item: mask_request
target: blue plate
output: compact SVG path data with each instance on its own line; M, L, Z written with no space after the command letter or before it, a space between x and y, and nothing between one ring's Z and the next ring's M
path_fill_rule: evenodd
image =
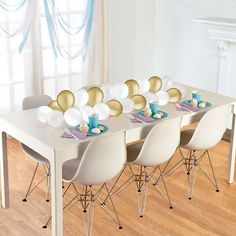
M160 118L154 118L152 114L152 117L153 119L157 120L164 119L168 117L168 113L163 111L159 111L163 113L163 116ZM140 111L138 113L143 116L144 116L144 110Z
M106 132L109 130L108 126L107 126L103 124L99 124L98 127L100 126L104 128L104 129L101 133L97 134L91 132L91 130L89 130L87 136L97 136Z
M199 104L202 102L198 102L198 108L202 109L207 108L212 106L212 104L211 103L206 101L206 107L202 108L204 107L199 107ZM185 103L185 104L189 106L192 106L190 104L191 100L187 100L183 102Z

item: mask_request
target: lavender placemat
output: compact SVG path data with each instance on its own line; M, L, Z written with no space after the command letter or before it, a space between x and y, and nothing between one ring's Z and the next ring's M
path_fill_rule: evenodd
M149 117L145 117L137 112L138 113L134 113L132 114L133 118L132 120L131 118L131 122L133 120L137 120L133 123L139 123L143 122L147 123L151 123L157 120L153 119L155 118Z
M180 105L180 106L189 110L195 112L199 111L201 108L197 107L193 107L188 105L183 102L178 104Z
M84 133L80 132L78 128L70 127L72 128L68 128L68 130L73 134L71 134L68 132L64 132L61 137L64 138L76 139L74 138L77 137L77 138L82 140L85 139L86 139L87 135L87 133Z

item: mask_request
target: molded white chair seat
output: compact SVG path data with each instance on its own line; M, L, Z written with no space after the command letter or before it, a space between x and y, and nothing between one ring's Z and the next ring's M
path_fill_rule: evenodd
M77 158L78 159L74 159L66 161L63 165L62 170L62 176L64 180L65 181L69 181L74 177L79 166L81 161L81 159Z
M172 206L164 179L163 172L161 169L160 165L169 161L175 152L177 147L179 146L180 138L181 117L172 119L166 120L159 122L151 129L144 142L141 142L130 145L127 146L127 162L120 175L115 182L111 190L112 196L116 194L121 191L128 185L135 182L137 187L137 190L141 196L139 196L139 209L140 217L143 217L145 206L148 186L149 182L153 182L152 183L160 194L168 203L170 208L172 209ZM122 184L115 190L113 190L119 179L127 166L128 166L131 171L132 175ZM166 192L166 198L165 196L157 185L158 181L162 181ZM156 183L152 178L157 171L159 169L160 175ZM104 204L108 198L107 196L104 201ZM135 168L138 168L137 172L136 173Z
M145 142L141 142L133 144L127 146L127 162L131 163L136 160L139 153L140 153L140 149L141 150L144 143Z
M120 172L126 161L125 132L117 132L119 133L110 134L93 138L88 144L82 145L87 148L81 151L79 147L78 156L79 158L67 161L63 164L62 171L63 181L69 183L63 195L63 198L69 189L72 185L77 195L64 207L64 211L66 211L75 204L71 203L78 200L81 204L85 214L88 210L87 235L92 235L93 209L96 200L118 225L121 230L122 228L121 224L109 192L106 182L110 180ZM100 198L100 193L105 189L112 203L111 205L114 211L115 215L103 204ZM77 191L75 184L79 184L84 186L81 194L78 190ZM48 224L50 223L51 217L50 218L42 228L47 228ZM93 185L100 185L99 189L93 190Z
M22 143L21 144L22 150L34 160L42 164L48 164L49 166L49 161L44 157L32 149L26 145Z
M181 132L180 150L182 157L184 165L185 164L187 180L187 191L189 200L193 199L192 198L193 190L195 182L196 173L198 168L202 171L214 186L217 192L219 192L218 186L215 175L212 163L208 149L212 148L214 146L219 143L226 129L228 113L229 109L229 105L224 105L222 106L214 107L205 113L198 124L195 130L186 130ZM210 165L212 176L210 176L205 168L202 163L202 161L205 156L207 156ZM188 151L186 157L181 149L182 148L187 149Z
M187 148L187 146L184 145L187 145L188 144L192 137L194 132L194 129L191 129L187 130L181 131L180 146L184 146L186 147L184 148Z
M21 144L22 150L32 159L37 162L33 175L26 194L23 200L21 201L26 202L27 198L40 183L46 178L47 184L46 201L48 202L49 201L50 189L50 170L49 161L44 157L26 145L22 143ZM40 106L47 106L52 99L49 96L45 95L39 95L37 96L30 96L23 99L22 109L25 110L36 108ZM40 163L44 168L45 174L39 182L33 187L33 182L39 166Z

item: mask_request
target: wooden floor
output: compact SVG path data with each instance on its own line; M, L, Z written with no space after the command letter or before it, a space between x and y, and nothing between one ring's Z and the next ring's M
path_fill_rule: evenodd
M200 172L198 172L193 198L190 202L187 198L185 188L185 177L183 173L183 169L180 169L166 179L167 184L173 204L174 209L170 210L160 196L151 185L149 189L147 204L144 218L139 218L137 203L137 191L134 185L123 191L116 197L113 198L124 227L121 231L106 214L98 204L95 208L94 226L93 229L94 235L100 236L130 235L137 236L146 235L150 236L159 235L221 235L236 235L236 184L228 185L226 182L229 145L226 141L221 141L220 144L211 150L218 181L220 188L220 192L216 193L214 189L206 177ZM34 162L23 154L17 141L13 139L8 141L9 164L10 172L10 198L11 208L7 210L0 208L0 236L22 236L51 235L51 228L45 229L41 228L50 213L50 203L45 203L44 192L46 185L42 184L29 198L27 204L21 201L27 187L35 166ZM78 204L64 214L64 235L84 235L83 223L81 209ZM41 169L37 178L44 173ZM180 157L176 152L175 161ZM72 192L68 194L68 198L72 196Z

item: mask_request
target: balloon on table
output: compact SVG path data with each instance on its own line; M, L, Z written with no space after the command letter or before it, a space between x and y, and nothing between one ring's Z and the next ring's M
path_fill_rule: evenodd
M128 97L130 98L136 94L140 93L139 92L139 85L137 81L133 79L131 79L124 82L127 86L128 88Z
M129 90L128 92L128 88L126 84L120 83L122 84L117 84L113 86L113 91L114 97L116 100L120 100L128 96Z
M173 80L171 76L163 76L162 79L162 85L161 90L167 90L173 87L174 85L174 84Z
M98 114L99 120L105 120L109 117L110 111L110 110L107 104L103 103L99 103L95 105L94 108L95 113L97 113Z
M137 81L139 85L139 93L141 94L146 92L149 91L150 87L150 84L148 79L142 79Z
M82 114L82 119L87 122L89 121L88 117L92 115L94 113L94 109L92 107L88 106L83 106L79 108L79 109Z
M47 124L52 127L58 127L62 125L64 121L63 113L57 110L54 110L50 112L47 115Z
M154 93L150 92L147 92L142 95L145 97L145 98L147 102L147 106L149 103L150 102L155 102L157 99L156 95Z
M116 100L111 100L107 102L107 104L109 108L110 112L110 116L111 116L115 117L120 115L121 114L123 110L123 106L122 106L121 102L120 102Z
M80 124L82 120L82 114L78 109L74 108L70 108L64 113L64 117L65 121L69 126L74 127Z
M158 105L162 106L166 105L169 101L169 94L165 91L161 90L159 91L155 94L157 99Z
M103 92L104 96L103 101L106 102L112 99L113 99L113 90L112 85L108 84L104 84L100 86L100 88Z
M71 91L67 90L64 90L60 92L57 97L57 102L59 106L62 110L64 112L68 109L73 107L75 102L75 98L73 93Z
M42 123L46 123L47 121L47 116L52 110L50 107L46 106L41 106L37 108L36 114L37 120L41 122Z
M87 104L89 96L88 95L87 91L84 89L78 89L80 90L76 90L75 93L75 101L76 99L75 104L77 108L78 106L78 108L83 106Z
M130 98L125 98L120 101L123 107L123 113L129 113L133 111L135 106L135 105L134 101Z
M135 105L134 109L136 110L140 110L144 109L147 103L146 99L143 95L137 94L133 96L132 99Z
M101 103L103 101L104 95L102 90L98 87L92 87L87 90L89 98L88 99L88 105L92 106L92 107L96 105L97 103Z
M177 89L181 92L182 97L180 98L183 99L186 95L186 87L184 85L176 83L174 83L173 87Z
M49 107L53 110L55 110L62 111L62 110L58 104L56 100L51 101L48 105L48 107Z
M150 88L150 92L154 93L160 90L162 86L162 82L161 78L160 78L157 76L153 76L149 78Z

